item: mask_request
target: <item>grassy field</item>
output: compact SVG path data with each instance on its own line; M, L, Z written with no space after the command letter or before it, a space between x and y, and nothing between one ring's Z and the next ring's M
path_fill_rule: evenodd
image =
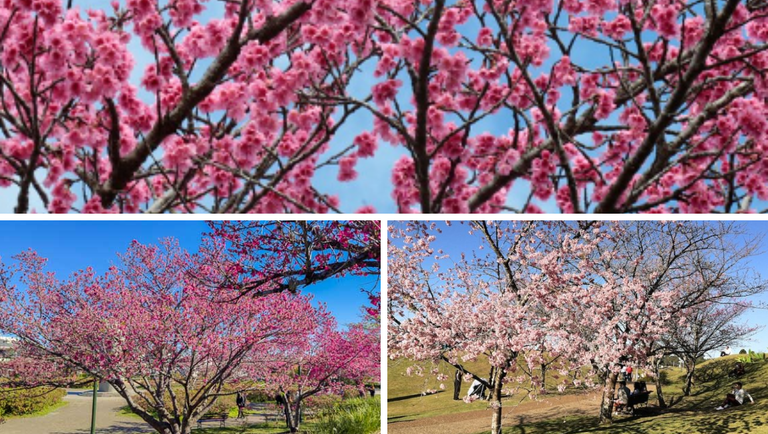
M635 416L617 416L613 424L606 426L597 425L598 404L594 409L594 415L578 416L565 414L561 417L517 426L506 426L503 434L541 434L560 433L564 434L589 433L626 434L768 434L768 363L763 361L747 365L747 374L740 379L757 403L720 411L713 410L731 389L733 381L726 376L738 356L734 355L705 362L697 369L699 373L691 397L682 397L682 371L678 369L666 370L669 383L664 386L665 398L670 407L662 411L655 406L656 394L651 395L651 405L644 409L639 409ZM427 388L436 388L434 380L427 380L426 387L423 378L404 376L404 369L408 364L404 361L393 361L389 370L389 421L412 420L443 414L467 412L486 409L488 403L478 402L470 404L452 400L452 382L446 382L446 391L434 395L420 396L421 391ZM521 399L506 399L504 405L516 404ZM466 394L467 386L466 382L462 386L462 395ZM442 372L452 372L444 368Z
M388 367L388 421L403 421L414 420L419 418L477 410L483 410L487 408L487 401L477 401L468 404L461 400L453 400L453 374L456 370L446 363L442 362L436 365L429 363L419 363L425 373L422 377L415 375L408 376L405 372L406 368L414 365L413 361L403 360L390 360ZM483 376L487 376L490 368L487 362L479 360L475 362L468 362L463 365L472 372L476 372ZM445 390L439 390L440 382L436 381L434 376L428 373L433 369L437 369L441 372L446 374L450 377L444 382ZM554 373L548 373L547 378L548 390L555 390L557 381L554 377ZM515 397L503 400L506 406L510 401L516 404L528 402L527 398ZM462 382L460 397L465 397L471 383ZM432 388L438 393L422 395L424 391ZM576 390L568 390L565 394L575 394L581 392Z

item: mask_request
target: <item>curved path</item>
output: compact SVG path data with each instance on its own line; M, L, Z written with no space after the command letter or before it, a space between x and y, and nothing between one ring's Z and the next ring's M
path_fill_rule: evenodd
M11 419L0 425L0 434L90 434L91 407L92 403L92 397L69 394L64 399L67 404L43 416ZM154 432L146 423L139 419L132 417L118 414L125 401L119 397L97 397L97 417L96 425L98 434L132 434L136 433L147 434Z
M554 396L538 402L528 402L515 406L513 400L504 400L503 417L503 426L510 426L554 419L560 416L582 415L595 414L600 405L601 393L591 393L579 395ZM472 411L422 418L413 421L395 422L389 422L388 427L388 434L474 434L490 430L491 410L476 410Z
M0 425L0 434L90 434L90 428L92 397L71 393L63 398L67 404L43 416L11 419ZM125 402L122 397L99 396L97 400L97 422L96 426L98 434L148 434L156 432L147 424L138 418L119 414L121 408L125 406ZM262 405L255 404L250 407L259 413L248 415L246 419L227 421L227 427L255 423L263 423L269 419L274 420L275 416ZM217 422L205 422L203 427L219 427Z

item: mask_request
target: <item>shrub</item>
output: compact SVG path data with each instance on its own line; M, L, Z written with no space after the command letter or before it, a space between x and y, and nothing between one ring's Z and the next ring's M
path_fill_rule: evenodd
M228 414L232 408L236 408L236 401L235 397L231 396L222 396L217 398L213 405L208 409L206 413L211 414L219 414L223 413Z
M320 414L316 425L313 431L318 434L367 434L376 432L380 429L381 419L380 396L370 398L355 398L345 400L324 411Z
M275 401L275 396L262 389L253 390L248 392L246 396L249 402L268 403Z
M38 412L58 403L67 394L64 389L52 389L45 387L17 390L5 390L0 393L0 416L5 415L23 415Z
M661 385L667 385L671 384L670 380L669 379L669 373L663 370L659 372L658 376L658 380Z

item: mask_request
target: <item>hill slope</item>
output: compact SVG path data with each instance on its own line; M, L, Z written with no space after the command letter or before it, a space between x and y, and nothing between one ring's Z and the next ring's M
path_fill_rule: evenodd
M738 356L731 356L706 362L700 366L692 396L681 398L682 374L679 369L666 370L670 383L664 386L664 393L670 407L662 411L655 406L655 393L651 398L652 405L640 410L635 417L621 416L611 426L597 426L599 393L563 396L553 393L539 403L512 398L504 401L505 411L504 418L505 434L581 433L586 432L618 434L694 434L701 433L724 434L768 434L768 363L762 362L747 365L747 374L740 379L757 403L721 411L713 410L731 389L733 381L726 376ZM417 380L403 375L406 362L392 362L389 367L389 432L393 434L479 434L485 431L490 422L490 413L487 409L487 403L478 402L468 405L452 399L452 383L445 382L446 392L420 397L420 391L433 386L425 386L424 379ZM434 383L434 380L427 380L427 384ZM466 383L463 388L466 394Z

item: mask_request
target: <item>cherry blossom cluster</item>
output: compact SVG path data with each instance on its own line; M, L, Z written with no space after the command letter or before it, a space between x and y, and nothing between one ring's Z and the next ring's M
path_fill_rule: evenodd
M223 221L210 223L212 230L201 247L208 255L227 259L210 265L218 268L215 285L229 285L243 293L266 293L285 290L294 290L331 277L378 275L380 271L381 241L381 221ZM378 287L369 290L374 310L379 296ZM240 277L236 280L231 277L232 273Z
M764 152L766 123L768 15L764 2L683 0L578 1L574 0L497 1L437 0L241 0L127 0L89 11L57 0L0 0L0 187L12 189L16 212L30 212L37 202L50 212L373 212L373 206L354 207L341 203L338 192L326 191L329 177L365 188L374 181L357 167L366 158L391 168L391 209L400 212L749 212L768 197ZM379 150L382 141L396 147L400 156L392 161Z

